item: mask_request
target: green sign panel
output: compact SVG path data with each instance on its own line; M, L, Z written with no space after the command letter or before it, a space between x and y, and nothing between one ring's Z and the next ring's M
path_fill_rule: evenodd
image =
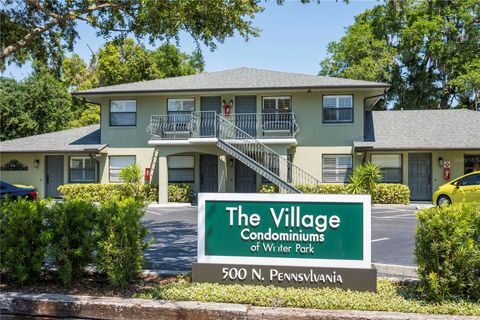
M222 201L206 200L205 205L205 254L212 256L234 256L267 257L319 259L338 259L363 260L363 208L361 203L284 202L250 201Z
M246 194L201 194L199 204L199 228L198 261L202 263L238 263L268 265L370 268L370 196L354 195L286 195Z

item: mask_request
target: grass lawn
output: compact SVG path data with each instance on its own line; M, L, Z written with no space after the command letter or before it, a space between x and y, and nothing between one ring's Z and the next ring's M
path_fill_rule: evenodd
M379 279L377 284L378 288L378 293L345 291L340 289L332 289L328 288L316 289L282 288L270 286L235 285L226 285L191 283L189 276L182 276L176 281L145 290L143 292L134 294L137 298L185 301L198 301L211 302L234 303L271 307L285 307L310 308L332 310L357 310L380 311L407 312L437 314L480 316L480 301L451 300L439 304L425 301L418 292L418 283L411 281L398 282L386 279Z

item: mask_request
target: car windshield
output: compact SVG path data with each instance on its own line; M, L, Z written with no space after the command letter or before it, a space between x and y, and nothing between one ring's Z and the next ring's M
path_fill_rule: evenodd
M475 174L462 178L460 182L462 186L479 185L480 185L480 174Z
M3 181L0 181L0 187L1 189L5 189L13 187L14 186L10 184Z

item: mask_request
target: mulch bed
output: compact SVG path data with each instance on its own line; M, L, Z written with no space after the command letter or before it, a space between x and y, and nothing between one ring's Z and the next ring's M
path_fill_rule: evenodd
M26 293L38 294L42 293L57 294L85 295L96 296L121 297L131 297L135 294L154 287L178 281L178 277L174 276L164 276L142 275L136 280L129 284L126 288L118 289L113 288L108 282L106 276L98 273L86 273L80 281L69 286L63 285L58 279L54 271L46 271L38 281L33 284L20 286L9 281L5 273L0 273L0 292L18 291Z

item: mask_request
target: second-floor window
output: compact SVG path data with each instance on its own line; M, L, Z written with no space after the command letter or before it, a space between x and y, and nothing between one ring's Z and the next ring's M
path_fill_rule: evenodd
M277 97L263 97L262 102L262 107L263 113L284 113L291 112L291 97L287 96L279 96Z
M287 96L279 96L275 97L262 97L262 122L263 130L282 130L290 131L293 129L292 126L291 101L291 97Z
M341 95L335 96L331 95L323 96L323 123L346 123L353 122L353 96L349 95Z
M168 123L170 127L169 130L184 131L188 131L188 124L191 118L191 112L195 111L195 98L182 98L178 99L176 98L174 99L167 99Z
M110 126L136 126L136 100L110 100Z

